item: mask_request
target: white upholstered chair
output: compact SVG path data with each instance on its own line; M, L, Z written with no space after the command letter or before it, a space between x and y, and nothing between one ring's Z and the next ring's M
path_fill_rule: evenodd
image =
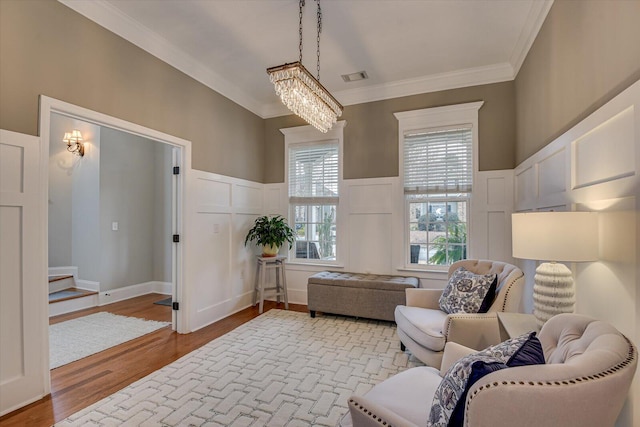
M506 368L486 375L470 387L465 403L465 427L612 427L624 404L638 364L637 349L628 339L608 323L577 314L560 314L546 322L539 335L546 364ZM430 367L411 368L380 383L363 396L354 396L349 399L349 411L341 421L340 426L384 426L405 427L426 425L435 392L447 368L460 358L474 351L454 343L447 343L441 370Z
M497 320L497 312L523 312L524 273L517 267L503 262L484 260L462 260L452 264L449 269L449 277L457 268L462 267L476 274L486 274L495 273L497 277L496 298L487 313L470 314L466 313L448 314L440 310L438 301L443 291L439 289L414 288L406 290L406 306L396 306L395 319L402 349L408 348L414 356L429 366L439 368L446 342L452 341L474 349L481 349L501 341L501 337Z

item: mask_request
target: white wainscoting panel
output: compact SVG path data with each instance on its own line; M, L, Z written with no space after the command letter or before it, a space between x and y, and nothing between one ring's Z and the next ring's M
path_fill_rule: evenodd
M43 160L43 153L48 151L38 137L0 130L0 330L0 416L48 395L50 386L49 379L47 302L48 286L46 266L47 262L45 232L42 219L46 217L46 189L40 185L40 171L46 174L48 163Z
M256 250L254 246L244 247L244 239L255 218L263 211L263 184L201 171L193 170L190 176L194 188L189 217L191 229L195 231L184 240L189 246L189 256L187 262L190 268L190 276L187 284L190 312L189 330L194 331L251 305L251 292L253 288L253 275L251 266Z
M218 180L215 176L210 177L200 177L197 179L196 192L196 196L200 210L214 211L227 210L231 208L231 199L232 185L231 183Z
M532 166L515 170L515 188L516 194L515 198L516 204L521 210L531 209L535 204L538 194L536 178L536 172Z
M598 232L600 241L599 258L598 262L568 264L572 269L576 286L576 312L607 321L636 343L640 344L640 276L638 268L640 264L640 191L640 83L639 80L606 104L518 166L515 170L516 182L516 210L583 210L600 212ZM640 370L636 375L627 402L615 424L619 427L630 427L640 425ZM519 259L527 280L526 307L532 308L532 287L536 261ZM539 194L532 183L539 183Z
M348 230L349 271L378 274L389 274L393 271L391 250L392 246L390 243L393 238L391 231L392 229L392 215L388 214L349 214Z
M575 164L573 189L605 182L629 176L635 174L634 107L630 107L612 117L574 141Z
M392 213L393 195L393 184L387 180L346 180L347 196L348 210L350 215L361 214ZM364 181L371 181L371 183L363 182Z
M566 156L567 150L563 148L542 159L538 164L538 189L539 197L551 197L555 195L563 197L566 190L566 167L567 161Z
M474 190L471 210L469 239L470 243L469 258L498 260L505 262L514 262L511 253L511 216L514 204L514 177L513 170L500 170L498 171L485 171L477 173L474 185Z
M236 184L234 187L233 198L233 205L236 209L250 211L260 213L263 206L263 194L261 187Z

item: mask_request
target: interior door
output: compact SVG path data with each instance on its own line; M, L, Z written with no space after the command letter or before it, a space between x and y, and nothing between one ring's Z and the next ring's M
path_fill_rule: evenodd
M43 195L46 191L39 174L47 172L42 160L42 146L38 137L0 130L0 416L41 398L49 393L48 350L48 336L47 332L48 311L46 297L46 248L44 234L45 205Z

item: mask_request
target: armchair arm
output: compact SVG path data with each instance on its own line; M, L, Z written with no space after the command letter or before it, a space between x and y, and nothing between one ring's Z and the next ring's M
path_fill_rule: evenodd
M439 299L443 291L439 289L411 288L406 288L406 306L425 308L430 309L439 309Z
M404 427L417 427L417 426L394 412L380 405L375 403L363 396L352 396L348 402L349 409L352 421L354 427L381 427L385 426Z
M476 350L462 345L455 342L447 342L444 350L443 357L440 369L440 375L444 376L448 369L457 361L461 358L469 354L476 352Z
M449 314L445 322L443 333L447 342L451 341L476 350L481 350L487 347L501 342L498 320L495 312L487 313L463 313Z

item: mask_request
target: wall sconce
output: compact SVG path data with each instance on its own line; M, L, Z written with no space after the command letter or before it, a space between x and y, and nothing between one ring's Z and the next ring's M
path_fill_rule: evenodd
M76 130L71 131L73 132L66 132L64 135L63 140L67 145L67 149L68 151L81 157L84 155L84 150L83 139L80 131Z

